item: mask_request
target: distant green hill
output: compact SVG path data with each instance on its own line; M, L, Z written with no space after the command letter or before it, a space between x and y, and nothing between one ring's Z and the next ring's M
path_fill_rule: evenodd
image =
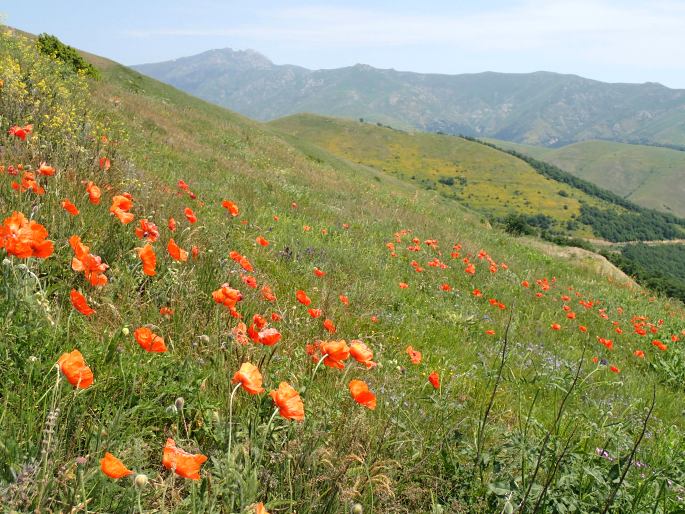
M537 162L531 163L473 140L451 136L426 133L407 132L373 124L307 114L289 116L269 123L272 128L295 137L294 144L305 141L351 162L371 167L435 190L481 213L489 219L501 219L513 214L521 217L528 224L538 229L566 236L603 238L614 241L661 239L670 239L683 236L682 220L675 220L656 213L646 211L619 196L563 171Z
M644 145L626 144L608 141L586 141L555 149L517 144L505 141L488 140L494 144L503 148L520 152L553 164L575 175L612 191L640 205L674 214L681 217L685 215L685 152L672 149Z
M673 90L656 83L634 84L609 84L573 75L544 72L509 74L492 72L455 75L424 74L376 68L363 64L335 69L312 70L292 65L276 65L258 52L221 49L165 62L135 66L138 71L205 99L259 120L270 120L292 114L306 112L379 122L400 128L495 138L530 144L556 146L589 139L601 139L681 145L685 144L685 90Z

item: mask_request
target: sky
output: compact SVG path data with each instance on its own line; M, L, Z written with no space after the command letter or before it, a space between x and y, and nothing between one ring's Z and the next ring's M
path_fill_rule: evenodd
M550 71L575 74L608 82L659 82L669 87L685 88L685 0L489 0L378 0L313 1L244 0L239 2L230 0L118 0L111 2L76 0L32 0L28 2L0 1L0 12L8 25L34 33L51 32L70 45L129 65L168 60L216 48L255 49L277 64L295 64L314 69L348 66L360 63L406 71L456 74L487 71L510 72Z

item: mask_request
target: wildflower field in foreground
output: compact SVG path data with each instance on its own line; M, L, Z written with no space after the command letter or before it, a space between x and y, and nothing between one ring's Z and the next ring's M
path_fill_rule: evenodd
M262 125L193 98L104 59L90 56L102 78L92 81L36 50L33 40L2 30L0 55L0 505L9 512L141 512L332 513L357 512L677 512L685 508L685 462L682 455L685 316L681 303L659 298L627 281L610 280L583 265L551 258L498 231L488 230L475 215L450 199L325 154L310 158Z

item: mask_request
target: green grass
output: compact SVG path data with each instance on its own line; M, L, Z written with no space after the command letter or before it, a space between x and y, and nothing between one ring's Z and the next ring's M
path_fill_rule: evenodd
M670 213L681 217L685 216L685 202L681 201L685 193L685 152L667 148L607 141L589 141L577 143L554 149L522 145L501 141L489 140L498 146L520 152L555 165L566 171L616 193L642 206Z
M47 194L17 193L10 186L15 177L0 173L0 214L22 211L46 226L56 251L50 258L21 260L3 253L0 306L0 501L5 509L104 512L251 512L262 501L271 513L345 513L357 502L368 512L510 512L523 502L529 512L600 511L672 512L683 508L683 351L675 342L664 353L649 344L651 337L667 338L685 328L683 305L602 276L579 264L550 257L499 231L487 229L473 212L445 196L274 133L273 129L203 102L104 59L89 57L103 77L89 84L35 52L30 42L4 34L0 40L2 166L52 164L57 176L40 179ZM237 321L212 300L211 293L226 281L245 295L237 308L248 323L254 314L280 313L282 340L274 346L240 345L230 336ZM254 397L239 389L231 401L231 375L247 360L259 365L268 392L286 380L299 390L306 406L304 423L288 421L276 415L267 393ZM113 194L131 193L137 220L147 216L159 225L157 276L145 277L134 249L142 243L107 210ZM364 340L373 350L379 367L370 370L349 361L343 371L315 365L305 351L306 343L332 338ZM108 285L95 289L69 267L73 254L66 240L75 233L110 266ZM160 466L165 438L173 437L181 448L209 456L198 481L185 480ZM96 376L93 387L75 391L53 367L60 354L78 348ZM103 476L97 465L106 450L149 479L145 487ZM253 261L257 283L270 285L279 299L271 304L241 281L241 270L226 256L235 249ZM133 341L132 330L149 324L170 346L166 354L147 354ZM175 263L165 253L170 215L180 223L173 239L183 248L200 247L198 259ZM333 337L294 300L295 291L302 288L338 327ZM346 388L351 378L366 380L379 399L374 412L352 401ZM645 419L654 386L657 404L635 456L648 467L626 466ZM97 312L87 319L68 304L71 287L83 292ZM659 334L645 338L632 334L632 316L647 316ZM101 206L87 203L82 180L94 180L104 188ZM24 143L6 134L7 126L34 123L34 133ZM59 206L65 196L78 204L82 214L72 219ZM237 202L242 214L233 220L219 204L225 198ZM422 364L413 365L404 351L409 344L424 354ZM422 243L418 252L408 250L413 238L437 240L438 249ZM442 388L434 391L426 378L432 370L441 374ZM183 178L198 196L194 201L175 187ZM191 226L182 215L184 207L193 207L200 221ZM596 342L598 335L616 340L612 352ZM494 273L478 255L483 248L497 265ZM101 156L111 157L112 168L104 173L97 164ZM476 275L465 274L465 256L476 264ZM577 320L566 319L565 302L577 313ZM159 314L160 306L175 309L169 320ZM259 234L272 243L265 249L254 242ZM593 356L621 368L616 375ZM545 277L551 286L545 292L534 282ZM579 298L598 302L588 309L577 304ZM614 460L598 456L595 448L605 448ZM647 353L644 361L632 356L638 347ZM341 293L350 297L349 308L337 301ZM315 265L328 273L324 278L313 275ZM458 258L450 255L456 242L462 245ZM435 257L450 267L429 267ZM396 240L396 258L385 245ZM417 273L410 264L415 259L425 270ZM612 321L618 322L625 334L616 335Z

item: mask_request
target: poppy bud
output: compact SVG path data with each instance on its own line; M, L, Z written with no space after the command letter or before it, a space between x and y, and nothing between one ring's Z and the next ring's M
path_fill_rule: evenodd
M130 332L127 326L122 328L122 333L124 336L128 336Z
M182 411L184 406L185 401L183 397L177 397L174 404L177 411Z
M148 483L148 479L147 475L143 474L137 474L134 479L134 483L136 487L140 488L144 488L147 484Z

